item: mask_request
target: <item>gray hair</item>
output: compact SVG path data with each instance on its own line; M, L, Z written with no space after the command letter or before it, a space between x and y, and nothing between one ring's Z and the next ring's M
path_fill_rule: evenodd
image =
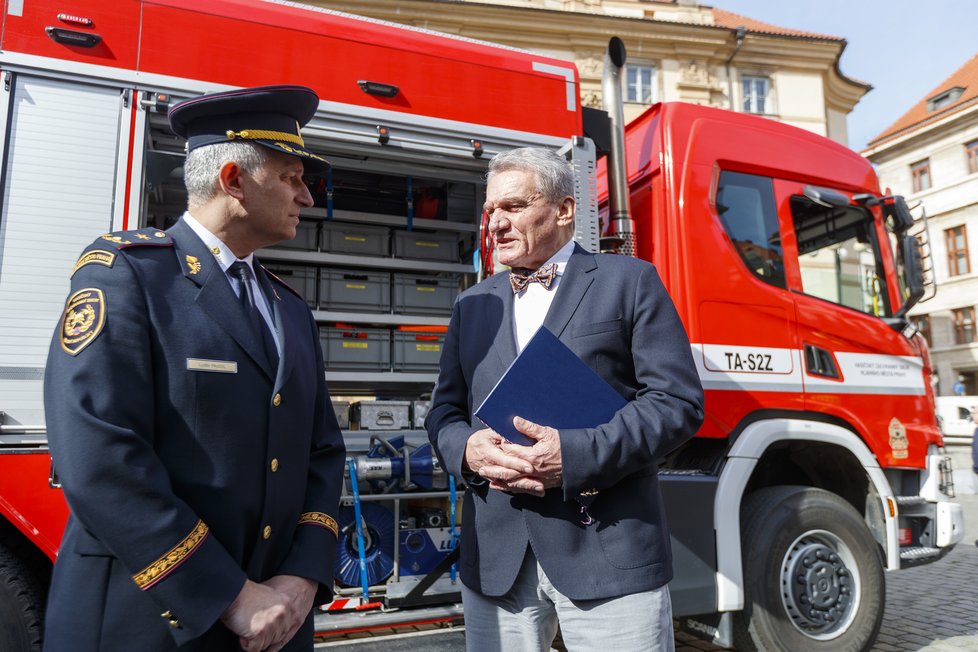
M563 157L548 148L535 147L524 147L498 153L490 161L486 178L490 179L498 173L513 170L533 171L537 180L537 190L549 203L557 204L566 196L574 197L574 176L572 164Z
M254 174L266 163L269 158L267 149L252 143L244 142L227 142L201 146L188 152L184 165L184 180L188 195L188 206L192 208L204 204L216 195L218 188L218 177L221 167L228 162L235 162L247 173Z

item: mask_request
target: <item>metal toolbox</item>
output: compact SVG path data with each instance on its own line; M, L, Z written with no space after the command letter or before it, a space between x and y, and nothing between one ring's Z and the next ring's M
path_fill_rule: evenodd
M395 371L410 372L422 372L437 371L446 333L398 330L393 332L393 367Z
M297 265L273 262L266 265L267 270L279 278L302 296L310 307L315 309L317 305L317 292L318 270L315 266L307 265Z
M367 270L332 268L322 268L319 289L319 303L322 310L341 310L382 313L389 313L391 306L391 273Z
M455 274L439 275L422 275L395 273L393 278L394 298L394 313L434 315L450 315L455 297L458 293L459 275Z
M326 370L385 371L390 370L390 360L391 350L389 329L379 328L331 327L320 327L320 338Z
M457 263L460 259L459 248L460 234L453 232L442 233L399 230L393 230L394 256L397 258L448 262Z
M353 404L351 412L351 422L361 430L398 430L410 428L409 411L410 401L391 401L360 401Z
M325 221L322 225L322 251L330 253L343 254L357 254L371 256L386 257L390 256L390 230L386 227L345 222Z
M340 429L345 430L349 429L350 425L350 401L342 401L330 400Z
M319 220L300 220L296 230L296 235L294 239L283 241L271 246L271 248L305 251L317 251L319 246Z

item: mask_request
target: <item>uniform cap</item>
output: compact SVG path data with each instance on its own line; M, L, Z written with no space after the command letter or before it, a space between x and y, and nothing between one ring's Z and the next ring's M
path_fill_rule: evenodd
M252 142L300 158L308 172L319 172L329 168L329 162L306 148L300 130L313 116L319 104L319 98L313 90L304 86L277 85L241 89L205 95L180 102L169 110L168 119L173 132L187 139L187 151L211 144L238 141Z

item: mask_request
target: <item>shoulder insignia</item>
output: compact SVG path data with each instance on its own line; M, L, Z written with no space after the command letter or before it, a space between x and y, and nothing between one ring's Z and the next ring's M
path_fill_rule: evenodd
M102 332L106 319L106 314L104 296L101 290L96 288L84 288L74 293L67 299L60 327L62 349L74 357L90 344Z
M144 229L112 232L100 236L100 242L105 243L110 243L120 250L135 246L144 246L148 245L161 246L168 246L173 244L173 240L168 234L153 227L143 228Z
M305 512L300 515L298 525L313 525L324 528L330 531L338 538L339 529L337 521L327 514L320 512Z
M78 259L72 271L70 276L72 276L83 266L91 264L100 264L111 268L117 255L113 252L104 250L94 249L86 252Z
M305 302L305 297L272 272L268 270L269 269L262 264L262 268L267 275L276 282L297 297Z
M202 265L198 258L194 256L190 255L186 255L185 258L188 269L189 274L194 275L200 272Z

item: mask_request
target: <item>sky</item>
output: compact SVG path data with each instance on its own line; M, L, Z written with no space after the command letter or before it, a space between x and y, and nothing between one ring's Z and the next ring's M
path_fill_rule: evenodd
M844 75L871 84L874 88L860 100L848 117L849 146L858 151L978 52L978 0L700 0L705 4L776 25L842 37L849 41L841 57L840 68Z

